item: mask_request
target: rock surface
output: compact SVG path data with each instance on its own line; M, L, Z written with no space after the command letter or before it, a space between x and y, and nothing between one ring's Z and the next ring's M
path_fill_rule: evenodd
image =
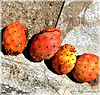
M55 26L57 19L58 16L60 11L61 6L63 2L59 2L51 1L53 2L47 1L49 2L45 1L41 2L36 1L38 2L34 1L32 2L31 0L28 2L23 2L23 0L21 1L3 1L1 5L2 10L1 21L1 25L2 27L6 27L9 24L13 22L18 22L18 21L23 24L23 26L27 29L29 33L28 38L30 39L32 36L33 35L41 31L46 28L52 27L56 27Z
M72 45L76 48L77 52L77 55L80 55L86 52L92 53L97 55L100 56L100 44L99 19L99 15L100 17L99 10L99 2L92 1L86 2L73 2L73 0L67 0L64 2L64 6L63 7L63 2L12 2L2 2L2 17L1 15L2 21L1 19L2 24L1 29L5 27L10 23L16 21L20 21L25 27L29 28L29 39L31 38L33 34L37 33L45 27L55 27L55 26L63 31L63 35L62 35L64 39L62 45L67 43ZM4 51L0 51L0 67L1 72L0 73L1 77L0 79L1 91L0 95L99 95L100 90L99 87L98 77L95 81L91 81L90 83L79 83L77 82L72 78L70 73L66 75L58 75L53 71L50 60L44 60L40 62L34 62L26 57L25 55L25 51L21 54L17 56L4 55ZM47 25L46 26L45 21L47 21ZM61 15L59 17L59 15L61 11ZM48 18L48 21L44 19ZM32 19L36 20L34 21L34 23ZM35 14L33 15L30 14ZM33 17L38 17L36 18ZM56 25L57 22L57 27Z

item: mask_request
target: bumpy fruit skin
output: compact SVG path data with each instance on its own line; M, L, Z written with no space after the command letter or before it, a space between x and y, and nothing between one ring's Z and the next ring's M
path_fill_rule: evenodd
M10 54L11 55L17 55L21 53L22 53L22 52L24 49L26 45L27 41L25 29L22 24L18 22L14 22L14 23L9 24L5 30L3 36L3 40L2 44L3 44L8 55Z
M57 52L61 45L62 41L61 32L62 34L61 30L54 28L49 28L47 29L46 29L37 34L33 40L31 44L30 51L31 56L32 56L35 61L40 61L45 59L49 59Z
M58 74L66 74L70 72L74 67L76 62L76 51L74 47L68 44L62 46L61 47L57 53L56 53L52 59L52 65L55 70Z
M98 56L97 56L93 54L88 54L84 53L86 54L81 55L78 59L75 66L73 72L72 70L73 75L77 81L82 82L88 82L97 78L99 74L99 61L100 61Z

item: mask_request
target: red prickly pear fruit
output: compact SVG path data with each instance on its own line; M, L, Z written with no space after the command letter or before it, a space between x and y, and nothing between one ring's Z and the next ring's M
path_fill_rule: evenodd
M26 35L27 37L25 29L22 24L18 22L14 22L14 23L9 24L5 30L3 36L3 40L2 44L4 45L6 53L9 55L9 54L12 55L17 55L23 52L23 50L24 50L27 43L27 39Z
M99 61L100 61L99 57L93 54L88 54L84 53L86 54L82 54L78 59L74 68L72 72L73 74L73 75L77 81L82 82L88 82L93 80L97 78L99 74Z
M35 61L39 61L49 59L57 52L61 45L62 41L61 32L62 34L61 30L54 28L50 28L46 29L37 34L33 40L31 44L30 51L31 56L32 56Z
M68 44L61 46L57 53L56 53L52 59L52 65L55 70L58 74L66 74L70 72L74 67L76 62L76 51L74 47Z

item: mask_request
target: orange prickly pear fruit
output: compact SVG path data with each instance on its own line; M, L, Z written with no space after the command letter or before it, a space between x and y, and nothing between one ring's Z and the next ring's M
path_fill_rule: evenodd
M88 82L97 78L99 74L99 61L100 61L98 56L97 56L93 54L88 54L84 53L86 54L82 54L78 59L74 68L72 72L73 74L73 75L77 81L82 82Z
M62 42L62 38L61 35L62 31L58 29L54 28L50 28L46 29L37 34L33 40L31 44L30 51L30 53L32 57L35 61L39 61L47 59L49 59L57 52L60 47Z
M70 72L74 67L76 62L76 51L74 47L68 44L62 46L61 47L57 53L56 53L52 59L52 63L54 63L52 65L55 70L58 74L66 74Z
M27 39L25 29L21 23L17 22L13 23L12 23L8 25L4 32L3 36L3 40L2 44L4 45L6 53L9 55L9 54L12 55L17 55L21 53L22 53L25 48L27 41Z

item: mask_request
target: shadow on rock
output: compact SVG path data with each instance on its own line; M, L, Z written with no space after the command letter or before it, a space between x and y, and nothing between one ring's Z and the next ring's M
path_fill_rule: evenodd
M82 55L79 55L75 57L77 57L77 59Z
M67 74L66 74L70 79L76 83L82 83L84 82L80 82L75 79L72 73L72 72L74 69L72 71ZM81 55L78 55L77 58L78 59Z
M83 83L78 81L74 78L74 77L72 73L72 71L70 72L67 74L66 74L70 80L71 79L73 82L78 83Z
M30 47L33 40L37 34L35 34L35 36L34 34L30 40L29 40L27 45L23 52L24 55L29 61L34 62L42 62L40 61L35 61L30 54Z
M52 65L52 57L51 59L45 60L44 61L45 64L49 70L58 75L59 75L54 69Z
M0 49L3 54L6 55L8 54L6 53L4 45L2 45L3 39L3 34L5 30L7 27L4 27L1 31L0 35L1 37L1 45Z

